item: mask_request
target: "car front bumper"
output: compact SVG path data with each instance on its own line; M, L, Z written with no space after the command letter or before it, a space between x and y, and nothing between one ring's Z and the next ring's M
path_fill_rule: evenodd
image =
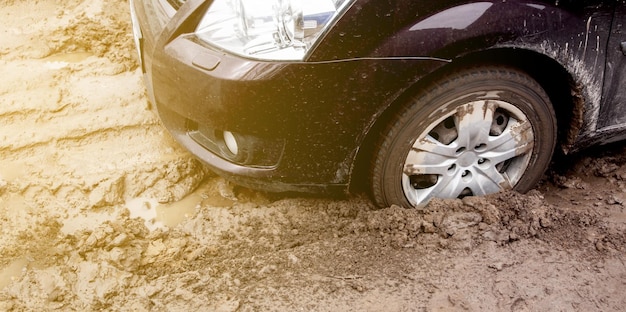
M305 63L294 67L282 63L258 62L240 58L210 48L195 41L192 35L181 35L167 42L173 27L180 27L175 17L168 21L163 17L157 1L131 1L131 9L135 39L150 99L155 105L162 122L176 140L209 166L215 172L242 185L271 191L324 192L334 193L347 189L349 169L342 164L354 154L355 139L340 134L341 130L330 131L340 133L336 136L318 132L322 117L328 121L333 119L332 112L312 108L300 90L300 84L310 84L304 79L293 79L298 72L307 71ZM239 150L251 154L237 158L232 156L224 139L224 132L233 133L239 140ZM315 87L319 93L323 87L319 85Z
M287 191L336 193L346 191L349 184L357 152L369 129L377 117L396 95L397 86L412 83L398 79L398 73L388 70L389 60L370 59L320 62L275 62L247 59L224 52L199 41L193 33L197 23L208 6L206 1L188 1L179 10L164 18L168 11L159 7L160 1L131 0L135 36L150 98L156 106L162 122L174 138L217 173L239 184L258 189L281 192ZM240 143L237 150L244 153L234 157L227 138L234 138ZM413 70L410 66L404 66L402 70Z

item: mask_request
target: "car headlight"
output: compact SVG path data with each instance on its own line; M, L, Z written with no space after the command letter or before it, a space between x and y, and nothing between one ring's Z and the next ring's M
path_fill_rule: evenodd
M195 34L200 40L228 51L246 57L269 60L303 60L307 53L324 32L353 0L215 0L205 14L197 28Z

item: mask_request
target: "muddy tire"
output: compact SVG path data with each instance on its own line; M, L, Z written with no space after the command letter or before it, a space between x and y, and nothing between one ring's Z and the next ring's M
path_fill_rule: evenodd
M483 195L510 189L525 192L535 186L550 162L556 141L556 119L549 97L539 84L524 72L508 67L479 67L456 72L439 80L405 103L382 134L382 138L376 148L371 169L371 193L376 204L383 207L395 204L407 207L423 205L433 198L457 198L474 195Z

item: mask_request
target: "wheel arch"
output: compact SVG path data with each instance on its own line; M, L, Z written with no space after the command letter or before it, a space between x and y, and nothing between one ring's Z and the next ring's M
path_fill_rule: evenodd
M564 153L568 153L576 141L583 126L584 106L584 101L580 87L570 73L557 61L545 55L529 50L514 48L498 48L472 53L461 57L420 79L392 102L378 117L363 137L360 148L355 157L350 186L352 191L366 190L368 180L367 176L371 163L374 149L380 139L380 133L392 120L404 103L426 86L455 71L465 68L483 65L507 66L526 72L541 85L550 98L557 118L557 149Z

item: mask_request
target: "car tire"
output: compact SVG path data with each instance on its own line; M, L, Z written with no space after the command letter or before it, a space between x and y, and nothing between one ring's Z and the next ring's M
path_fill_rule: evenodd
M501 66L484 66L461 70L437 80L404 103L384 131L374 153L371 169L371 193L376 204L384 208L393 204L407 207L424 205L432 198L460 198L473 195L483 195L512 189L523 193L534 187L549 165L556 142L556 119L549 97L540 85L526 73L513 68Z

